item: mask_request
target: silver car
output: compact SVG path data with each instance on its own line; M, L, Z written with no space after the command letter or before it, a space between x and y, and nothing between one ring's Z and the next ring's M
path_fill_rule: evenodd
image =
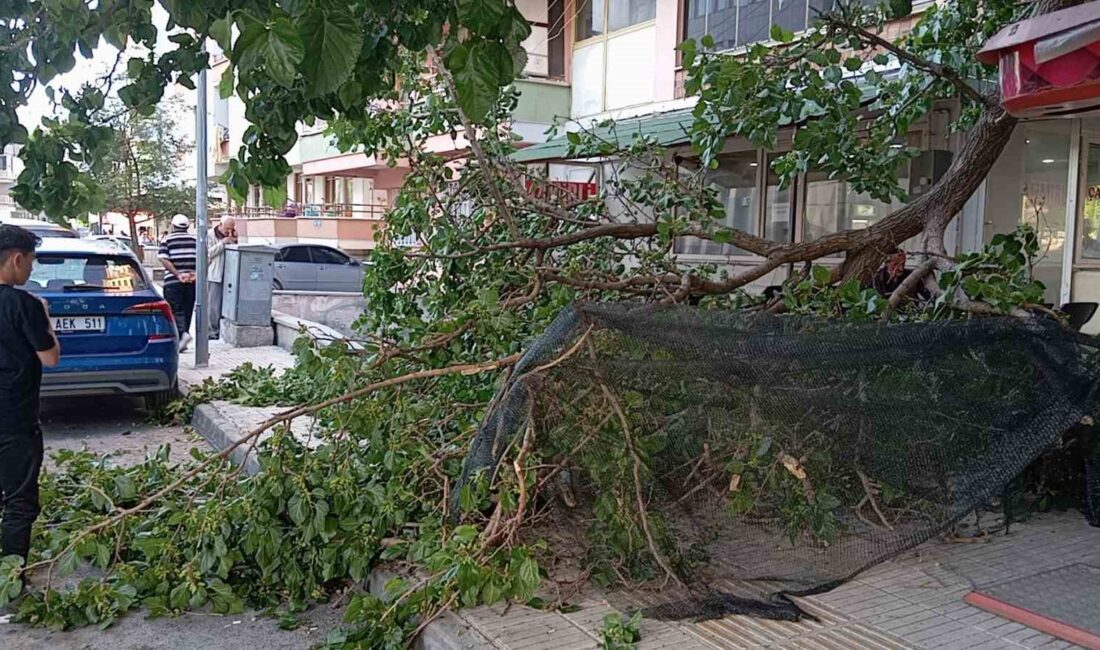
M274 289L292 291L344 292L362 293L364 267L362 262L335 248L313 244L282 244L276 246L277 251L274 264Z

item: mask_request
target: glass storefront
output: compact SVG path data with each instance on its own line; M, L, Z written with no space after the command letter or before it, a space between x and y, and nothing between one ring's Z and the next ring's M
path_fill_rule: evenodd
M1021 224L1030 224L1039 235L1040 255L1034 269L1034 276L1046 286L1045 301L1053 305L1059 301L1066 235L1067 202L1070 178L1071 120L1045 120L1020 124L987 178L987 192L984 240L987 244L995 234L1011 232Z

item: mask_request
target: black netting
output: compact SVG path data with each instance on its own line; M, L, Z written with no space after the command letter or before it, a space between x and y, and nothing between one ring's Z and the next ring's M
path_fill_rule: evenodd
M996 495L1063 431L1096 411L1100 358L1097 342L1044 320L992 319L889 325L673 308L655 311L586 303L567 310L531 347L497 397L467 457L463 482L479 471L493 473L504 453L529 434L544 465L561 467L540 484L538 525L566 553L580 554L594 576L655 590L660 600L646 610L650 616L676 618L745 613L775 618L797 618L801 613L783 596L816 593L833 587L865 569L935 536Z

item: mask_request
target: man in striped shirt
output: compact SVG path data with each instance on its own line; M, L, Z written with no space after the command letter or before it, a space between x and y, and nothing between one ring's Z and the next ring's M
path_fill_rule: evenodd
M192 340L189 331L195 303L196 260L197 238L188 231L191 222L186 215L178 214L171 219L171 233L161 241L158 256L165 268L164 285L164 297L171 307L180 337L179 350L184 351Z

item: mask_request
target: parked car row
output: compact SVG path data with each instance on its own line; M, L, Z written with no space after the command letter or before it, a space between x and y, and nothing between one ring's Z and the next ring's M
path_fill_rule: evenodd
M143 397L150 409L158 408L177 396L177 328L170 308L157 290L148 271L123 238L103 235L81 239L74 231L49 222L21 219L4 219L0 221L27 228L41 239L33 271L24 289L46 300L61 349L61 363L44 371L42 387L43 396L128 395ZM273 289L282 290L330 292L358 292L362 290L364 263L333 247L314 244L281 244L276 246Z

